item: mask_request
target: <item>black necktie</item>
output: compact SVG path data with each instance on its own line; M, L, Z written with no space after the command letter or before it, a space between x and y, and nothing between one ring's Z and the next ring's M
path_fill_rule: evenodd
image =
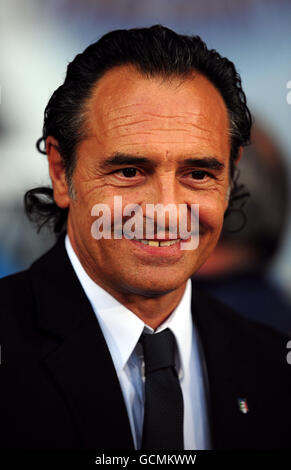
M144 418L142 442L142 449L169 450L183 450L183 398L181 389L175 366L175 356L176 342L173 334L168 328L159 333L153 334L142 334L140 341L143 347L145 366L145 399Z

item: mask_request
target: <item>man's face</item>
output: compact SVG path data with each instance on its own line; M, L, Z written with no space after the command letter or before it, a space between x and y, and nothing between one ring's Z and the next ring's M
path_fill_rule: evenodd
M198 74L187 80L153 78L149 79L141 76L134 68L125 66L108 71L98 82L89 103L87 121L88 137L80 143L77 149L77 159L73 179L76 198L70 200L69 209L68 232L74 248L90 276L103 287L126 294L130 292L148 296L177 289L205 262L215 246L220 233L227 204L227 191L229 183L229 168L230 140L228 131L229 121L225 104L217 89L204 77ZM190 219L191 204L199 204L199 226L200 238L198 248L191 250L152 248L140 242L127 239L94 239L91 233L91 227L96 217L91 216L92 206L102 203L108 205L111 211L113 224L113 196L122 196L122 206L132 203L140 205L145 218L146 204L182 204L186 204ZM128 157L128 163L113 162L116 155ZM170 238L166 229L165 238Z

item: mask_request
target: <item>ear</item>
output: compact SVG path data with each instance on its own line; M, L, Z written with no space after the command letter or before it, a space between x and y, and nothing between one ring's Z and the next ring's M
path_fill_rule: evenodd
M63 160L59 152L58 147L58 143L56 139L52 136L48 136L46 140L46 151L48 159L49 167L49 172L53 187L54 193L54 199L57 205L62 208L67 208L70 203L69 190L65 175L65 169Z
M224 213L227 209L229 204L229 200L231 191L231 183L230 183L227 190L225 200L225 202ZM241 145L238 150L238 156L235 162L235 165L237 165L241 158L243 153L243 148Z
M238 164L242 156L243 152L243 147L241 147L243 146L239 147L238 154L238 156L235 162L236 166Z
M225 213L227 209L229 204L229 199L231 190L231 186L229 185L227 189L227 190L224 203L224 211Z

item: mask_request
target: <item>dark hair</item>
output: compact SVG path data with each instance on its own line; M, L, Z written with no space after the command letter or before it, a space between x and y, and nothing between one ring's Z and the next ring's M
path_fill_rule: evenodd
M265 271L270 265L279 251L288 221L288 213L290 209L290 183L286 163L286 157L278 144L269 131L257 123L253 126L251 138L253 144L247 148L240 163L240 181L249 189L252 196L243 211L248 222L241 232L233 234L232 226L240 226L242 222L242 215L233 211L232 217L228 219L224 225L219 242L221 245L242 248L251 248L250 254L244 256L245 265L250 269Z
M194 71L201 72L217 89L223 98L227 108L230 122L231 145L230 164L232 187L230 202L245 195L234 178L235 168L234 164L238 156L239 147L249 143L252 120L241 85L241 80L233 63L214 50L209 50L199 36L181 35L159 24L148 28L112 31L85 49L83 53L78 54L68 66L65 81L52 95L46 107L44 115L43 135L37 142L37 149L46 155L45 149L41 149L41 143L49 136L53 136L58 141L58 149L63 159L67 179L69 184L74 170L77 144L86 136L84 113L85 106L97 81L109 70L117 66L132 65L146 77L159 76L167 78L174 77L186 78ZM24 199L26 212L29 218L37 222L40 229L45 224L52 225L56 233L61 232L66 226L68 209L59 208L54 201L52 187L39 187L26 192Z

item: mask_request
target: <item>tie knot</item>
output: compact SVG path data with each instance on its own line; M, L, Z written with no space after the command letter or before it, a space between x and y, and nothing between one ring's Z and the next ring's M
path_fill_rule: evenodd
M173 334L169 328L167 328L160 333L150 334L143 334L140 339L140 343L142 344L143 348L145 367L145 377L150 373L163 368L172 367L175 365L175 351L176 343L175 338Z

